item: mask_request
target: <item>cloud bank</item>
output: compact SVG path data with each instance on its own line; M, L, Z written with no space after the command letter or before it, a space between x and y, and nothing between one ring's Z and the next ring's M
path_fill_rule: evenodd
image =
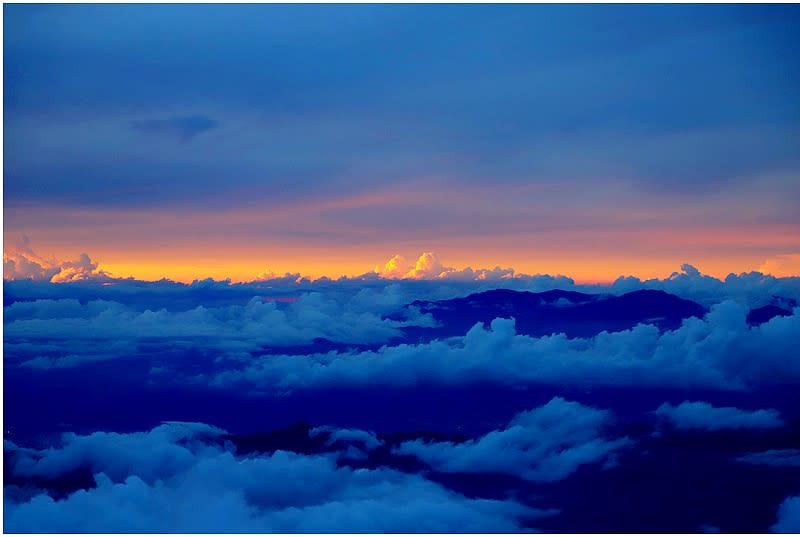
M642 324L630 330L611 333L604 332L592 338L568 338L562 334L535 338L516 334L513 319L495 319L489 326L475 325L465 336L433 341L428 344L385 346L374 352L310 354L300 361L296 356L277 355L254 358L242 369L223 371L210 379L210 383L221 387L241 389L249 387L270 392L277 389L330 386L371 385L411 386L430 381L445 384L460 384L472 382L494 382L511 385L528 383L623 386L628 385L705 387L738 390L778 380L784 383L797 382L800 377L800 365L795 358L800 339L800 309L788 317L777 317L757 327L749 327L745 320L747 309L734 302L724 302L713 307L704 319L689 318L677 330L661 332L654 326Z
M71 470L86 466L94 475L96 487L74 491L62 499L54 499L47 491L33 492L23 489L6 491L4 530L10 532L82 533L87 532L175 532L186 533L215 532L278 533L393 532L512 532L524 530L526 521L549 514L513 501L464 497L422 477L385 468L370 470L337 465L334 455L304 455L283 451L253 456L237 456L229 443L214 441L223 431L202 424L168 423L146 433L117 434L97 432L87 437L67 435L63 447L39 451L4 445L5 456L13 464L12 475L64 476Z
M433 322L431 318L412 311L406 320L391 320L361 308L357 301L351 301L347 307L318 293L305 293L293 302L284 305L255 296L245 304L213 308L198 306L186 311L149 310L140 311L118 302L95 300L82 304L76 299L49 300L45 299L28 302L16 302L5 308L5 346L8 353L34 354L38 348L43 354L25 363L31 367L67 367L79 363L81 354L88 361L113 357L113 353L136 352L140 345L159 342L163 349L186 349L197 348L217 353L219 357L259 352L264 346L309 344L319 337L335 342L358 344L382 343L401 335L400 328L412 324L426 326Z

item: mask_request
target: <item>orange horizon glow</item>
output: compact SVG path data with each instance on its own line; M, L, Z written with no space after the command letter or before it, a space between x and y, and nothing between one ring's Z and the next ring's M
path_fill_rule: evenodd
M23 236L29 236L33 250L44 257L67 261L85 252L104 270L116 277L153 281L165 278L182 282L210 278L237 282L252 281L267 270L279 275L299 273L312 279L360 276L400 253L412 264L422 252L435 252L445 267L482 269L513 268L517 274L565 275L580 283L609 283L624 275L643 279L666 278L687 262L703 273L723 280L728 274L758 271L779 276L800 275L800 224L765 220L763 210L755 206L745 210L721 204L712 211L710 207L685 205L648 209L587 206L564 217L555 200L546 200L560 185L536 185L537 206L532 206L521 196L530 194L531 185L499 192L481 186L467 186L454 190L430 178L367 192L272 204L214 208L112 208L56 206L8 206L4 212L4 254ZM508 221L497 222L491 215L494 206L502 206ZM614 196L625 196L622 187Z
M131 277L144 281L156 281L163 278L184 283L210 278L219 281L230 279L232 283L237 283L253 281L266 270L265 266L252 263L244 263L222 267L210 267L201 263L195 264L144 264L104 263L100 262L98 268L116 277L123 278ZM452 267L459 271L469 266L474 269L489 269L499 266L503 268L513 268L516 275L540 275L563 276L571 278L578 284L610 284L622 276L633 276L642 280L653 279L663 279L670 276L673 272L680 272L683 262L643 262L644 270L631 271L628 265L610 260L606 262L595 261L595 270L598 264L603 267L599 272L587 271L585 262L578 262L571 264L562 264L560 269L549 270L543 267L556 267L556 263L541 264L539 271L534 267L519 266L503 263L487 266L475 264ZM315 280L324 277L335 279L342 277L357 277L374 271L368 264L353 264L322 267L313 264L305 265L298 263L292 268L268 268L277 276L282 276L286 273L295 274ZM684 261L698 268L702 274L723 280L731 273L763 272L777 277L800 276L800 273L776 273L760 270L763 266L749 266L741 269L725 270L705 270L701 264Z
M383 266L393 255L348 257L319 251L312 255L295 255L271 256L269 260L241 259L228 259L227 263L220 263L218 258L203 256L194 257L161 255L157 252L130 253L123 255L113 251L106 255L88 252L101 270L116 278L132 278L143 281L156 281L164 278L183 283L210 278L219 281L230 280L234 283L254 281L267 272L279 277L286 273L295 274L314 280L321 278L357 277L374 271L377 266ZM642 280L666 278L674 272L680 272L682 263L688 263L698 268L702 273L722 280L730 273L737 274L756 271L780 277L800 275L796 270L800 256L790 255L752 261L747 259L698 260L680 259L573 257L553 257L527 261L519 259L502 262L493 262L486 258L468 262L452 262L450 256L440 256L444 266L458 270L470 267L474 269L513 268L516 276L544 274L569 277L579 284L609 284L621 276L634 276ZM77 255L52 254L61 261L73 260ZM785 261L781 266L775 263L783 258L789 257L793 264L787 272ZM417 255L407 255L407 259L413 264ZM462 261L457 256L453 260Z

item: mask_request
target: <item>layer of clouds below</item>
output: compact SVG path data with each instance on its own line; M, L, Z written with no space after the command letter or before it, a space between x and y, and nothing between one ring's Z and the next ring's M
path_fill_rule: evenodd
M369 470L336 465L336 455L302 455L280 450L268 455L237 457L230 444L208 441L223 432L203 424L167 423L147 433L118 434L98 432L86 437L66 435L63 447L44 450L19 449L8 443L4 444L5 458L15 461L15 475L55 477L86 466L94 473L97 488L75 491L64 499L55 500L45 492L32 494L25 490L6 490L4 505L4 531L13 532L83 533L88 532L244 532L248 533L381 532L515 532L525 528L524 521L550 514L512 501L466 498L420 476L383 468Z
M693 402L685 401L676 407L668 403L664 403L655 411L655 415L669 423L674 428L680 430L703 430L712 431L738 429L771 429L781 427L785 424L778 411L773 409L749 411L731 407L714 407L706 402Z
M383 345L399 334L401 326L433 326L433 319L411 308L405 320L393 320L381 317L410 299L402 287L366 288L353 293L315 292L301 294L295 302L281 304L256 297L243 304L214 307L197 306L185 311L139 309L107 300L49 299L14 303L4 308L4 350L7 358L34 368L72 367L96 360L108 360L141 352L143 348L170 351L200 350L218 361L220 370L194 380L222 387L272 392L305 387L377 384L407 386L429 381L450 384L478 381L512 384L527 383L686 386L743 389L755 384L774 381L791 382L800 378L796 350L800 345L800 310L752 328L746 324L747 308L731 300L715 305L704 319L686 319L679 329L662 333L652 325L640 325L625 331L571 339L561 334L537 338L516 334L512 319L496 319L488 326L476 325L464 336L415 345L386 346L373 351L312 354L301 356L261 356L263 346L305 345L320 337L347 344ZM213 286L207 290L214 296L221 292Z
M795 382L800 378L800 364L796 359L796 350L800 345L800 307L789 317L777 317L760 326L751 328L746 323L747 310L736 302L727 301L713 307L704 319L692 318L685 320L680 328L662 333L653 325L639 325L630 330L612 333L604 332L592 338L568 338L562 334L535 338L516 334L513 319L495 319L488 327L478 323L464 336L415 345L400 345L367 352L315 354L302 357L278 355L254 358L245 367L221 372L208 379L198 379L224 388L253 389L270 393L293 388L356 385L411 386L426 382L453 384L473 382L495 382L509 384L542 383L548 384L707 387L741 390L760 383Z
M28 366L41 368L74 366L83 361L93 361L136 352L140 344L158 342L165 349L199 349L216 353L219 357L246 356L266 345L292 345L309 344L316 338L326 338L333 341L354 344L381 343L401 334L399 327L410 325L433 326L433 318L412 309L405 321L385 319L360 307L358 301L346 306L319 293L307 293L292 303L281 305L255 297L245 304L213 308L198 306L187 311L170 312L165 309L139 311L117 302L97 300L83 304L73 299L52 300L48 299L15 303L5 308L5 351L12 355L43 354L26 362Z
M22 259L31 259L37 264L30 272L70 283L52 283L30 279L4 282L4 351L14 362L37 368L68 367L135 354L145 348L167 351L200 350L213 358L232 359L242 365L205 380L221 386L241 384L262 389L378 382L406 385L419 381L460 382L480 379L503 382L572 382L676 384L738 388L770 378L797 379L798 366L789 357L791 347L798 344L797 313L751 330L744 321L748 309L772 303L788 309L800 298L800 278L777 278L757 273L731 275L723 281L702 274L689 264L664 280L619 279L610 286L578 285L565 276L527 276L496 273L461 278L465 271L448 271L433 254L424 254L411 271L448 276L435 279L387 279L374 272L355 278L309 280L298 274L265 274L262 281L234 284L228 281L201 280L188 285L169 281L147 282L111 278L86 256L77 262L57 263L39 258L24 240L16 245ZM515 335L512 321L497 320L489 329L477 326L466 337L423 345L386 348L373 352L287 357L257 358L264 346L309 345L318 337L349 345L385 345L400 335L403 326L435 326L435 319L405 306L416 300L447 299L495 288L534 291L556 289L618 294L638 289L660 289L716 308L705 320L688 320L681 329L661 335L654 327L639 326L629 331L571 340L559 335L537 339ZM401 320L384 318L401 310L406 312Z
M456 444L449 442L428 442L421 440L404 442L396 450L398 454L413 455L430 464L434 469L445 472L466 472L473 473L496 472L519 476L529 481L550 482L564 479L584 464L604 462L613 464L613 455L619 449L632 443L628 438L607 439L603 435L603 430L611 420L610 413L556 397L542 407L517 414L505 429L493 431L478 439Z

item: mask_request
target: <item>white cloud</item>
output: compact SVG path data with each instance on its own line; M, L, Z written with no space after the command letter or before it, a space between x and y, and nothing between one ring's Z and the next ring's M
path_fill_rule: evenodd
M428 463L436 470L446 472L497 472L520 476L526 480L548 482L564 479L578 469L581 465L606 461L619 449L631 443L627 438L608 439L603 436L603 429L610 420L610 413L556 397L544 406L516 415L505 429L493 431L477 439L457 444L450 442L428 442L420 440L405 442L395 450L400 454L413 455Z
M679 430L701 430L712 431L736 429L769 429L781 427L785 425L778 411L772 409L751 411L739 409L734 407L714 407L706 402L693 402L685 401L676 407L668 403L663 403L654 413L659 417L670 423L673 427Z

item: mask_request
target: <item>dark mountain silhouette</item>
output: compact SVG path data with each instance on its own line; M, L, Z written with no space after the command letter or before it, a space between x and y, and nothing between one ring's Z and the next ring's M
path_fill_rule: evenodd
M475 294L465 297L439 301L415 301L406 307L416 307L423 313L430 313L436 320L439 326L432 328L410 327L404 329L408 339L415 342L463 335L478 322L487 323L498 317L515 319L517 333L538 337L555 333L564 333L570 337L591 337L603 331L619 331L631 328L640 323L652 324L663 330L678 328L683 320L690 317L702 317L707 311L703 306L659 290L639 290L619 296L611 295L595 295L559 290L536 293L497 289Z
M762 307L753 309L747 314L747 323L752 326L758 326L769 321L773 318L779 316L788 316L792 314L792 312L786 309L773 305L767 305Z

